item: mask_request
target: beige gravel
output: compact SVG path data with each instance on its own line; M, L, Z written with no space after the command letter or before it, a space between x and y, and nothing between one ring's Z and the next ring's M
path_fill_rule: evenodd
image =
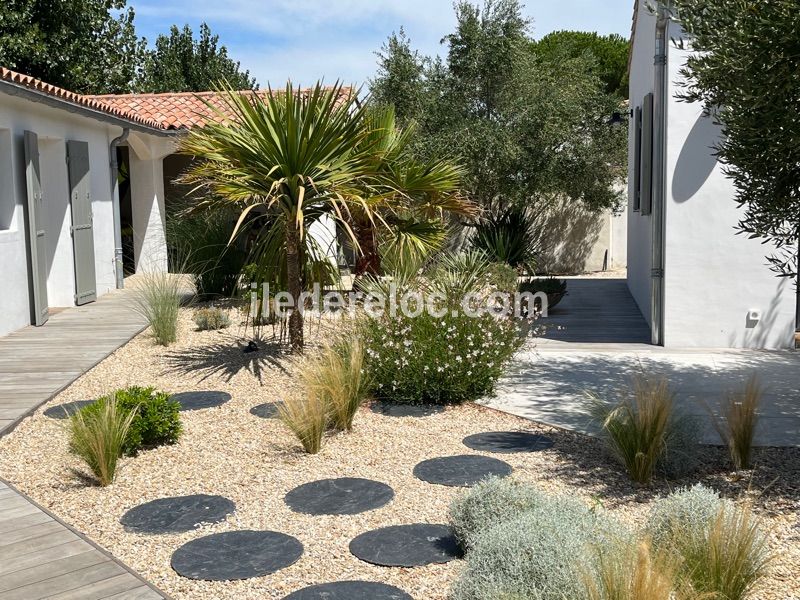
M460 444L463 436L483 431L515 429L545 432L556 440L555 448L541 453L500 456L515 467L515 477L535 483L545 489L577 495L589 503L598 504L630 523L641 523L653 498L671 488L663 482L646 491L635 487L604 456L599 441L547 427L478 406L451 407L443 413L419 419L381 416L364 408L356 418L354 432L329 438L320 455L308 456L278 421L260 419L249 413L250 407L298 392L290 359L271 350L249 355L241 353L238 327L220 332L194 332L189 309L182 310L179 343L167 349L154 346L146 332L94 368L47 405L90 398L127 385L151 385L170 392L219 389L231 393L232 401L218 408L182 413L185 432L180 444L148 451L133 459L124 459L118 480L109 488L87 487L71 472L82 465L67 452L66 436L61 424L42 415L45 406L0 442L0 474L177 599L277 599L304 586L328 581L360 578L398 585L419 600L441 600L460 569L459 562L415 569L383 568L365 564L348 553L348 541L364 531L391 524L446 521L447 506L459 490L424 483L412 477L413 466L423 459L473 452ZM723 472L724 456L720 450L709 450L703 473L678 485L702 481L735 498L749 490L772 530L772 545L777 557L773 571L757 597L767 599L800 598L800 489L800 454L796 449L758 451L759 469L735 480ZM298 537L306 551L297 564L270 576L238 582L198 582L178 577L168 565L172 552L185 542L211 533L239 529L272 529ZM238 510L226 522L180 535L148 536L125 533L118 519L128 509L152 499L194 493L220 494L234 500ZM382 509L353 516L313 517L292 513L282 499L292 487L318 479L339 476L365 477L382 481L395 488L396 498ZM317 324L310 334L318 338L325 333Z

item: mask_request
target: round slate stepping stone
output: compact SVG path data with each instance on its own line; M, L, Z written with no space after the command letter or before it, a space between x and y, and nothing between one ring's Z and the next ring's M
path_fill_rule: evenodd
M246 579L268 575L293 564L300 558L303 552L303 546L296 538L278 532L245 530L219 533L199 538L185 544L172 553L171 566L179 575L191 579L211 581L225 581Z
M268 419L276 418L278 415L278 407L281 402L269 402L252 407L249 412L254 415L261 418Z
M135 507L125 513L120 521L127 531L157 534L176 533L194 530L201 523L216 523L222 521L235 510L235 502L221 496L200 494L195 495L157 499Z
M551 448L554 444L553 440L545 436L526 432L489 432L470 435L463 439L463 443L468 447L475 450L498 453L534 452Z
M68 418L76 412L88 405L93 404L96 400L82 400L78 401L73 401L50 407L44 411L44 415L52 418L62 420Z
M231 395L225 392L219 391L193 391L191 392L184 392L173 394L170 399L179 402L181 411L199 410L219 406L227 402L231 399Z
M445 525L417 524L391 526L363 533L352 540L349 546L351 553L361 560L376 565L398 567L411 567L445 563L461 556L459 546L450 528Z
M351 515L379 508L390 502L394 496L394 490L389 486L380 482L359 478L338 478L320 480L301 485L288 492L284 499L287 505L295 512L313 515Z
M444 407L440 405L426 404L421 405L407 404L400 404L388 402L373 402L370 409L375 413L393 417L415 417L417 418L429 416L440 413L444 411Z
M310 586L297 591L284 598L284 600L414 600L411 596L399 588L381 583L362 581L341 581L339 582L329 583Z
M505 477L511 474L513 468L508 463L494 458L476 455L461 455L455 456L436 458L423 461L415 466L413 472L416 477L426 482L448 486L471 486L490 476Z

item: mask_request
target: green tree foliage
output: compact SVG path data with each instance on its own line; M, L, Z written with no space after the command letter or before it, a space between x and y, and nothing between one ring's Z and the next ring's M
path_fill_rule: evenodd
M610 94L615 94L624 98L628 98L628 77L627 73L629 50L629 41L617 34L603 36L593 32L567 31L557 31L546 35L538 41L531 44L531 50L545 60L552 60L562 54L571 57L578 57L584 55L594 62L592 69L605 85L605 91Z
M800 99L800 12L795 0L752 0L707 2L702 0L679 0L675 3L682 26L691 36L691 48L697 52L689 58L683 73L687 81L682 96L686 101L702 101L722 127L723 134L717 148L719 157L736 188L736 202L745 210L739 226L745 234L777 244L779 253L768 258L779 275L794 276L797 272L797 251L800 229L800 121L797 116Z
M154 49L147 52L142 75L137 85L140 90L153 93L191 91L195 92L211 90L223 79L236 89L257 89L256 80L250 76L248 71L241 72L240 63L230 58L226 46L219 46L219 35L213 35L208 25L204 23L200 27L199 38L195 39L192 29L187 24L181 30L173 24L168 35L159 35L155 42Z
M134 10L126 7L126 0L4 0L0 5L0 65L41 79L58 86L81 93L122 93L130 91L144 53L145 41L136 37L134 26ZM115 17L112 11L121 13Z
M596 67L596 60L586 53L552 52L543 57L531 51L530 24L523 16L519 0L487 0L481 8L463 0L456 5L457 27L444 41L449 46L446 60L424 58L412 50L406 36L393 36L381 51L377 74L371 83L372 98L378 103L401 104L405 119L414 118L419 125L415 139L415 151L424 156L451 156L466 166L465 184L471 198L490 210L516 203L539 209L559 198L570 198L596 210L618 206L620 196L614 185L625 176L627 155L625 130L612 130L606 123L613 112L620 109L620 97L607 93Z

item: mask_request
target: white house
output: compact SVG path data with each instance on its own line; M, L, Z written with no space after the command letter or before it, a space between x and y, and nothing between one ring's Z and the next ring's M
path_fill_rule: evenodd
M676 100L681 78L679 72L691 50L691 43L668 7L646 0L636 0L629 71L631 112L629 163L628 241L628 287L652 330L652 343L672 347L791 348L794 344L796 295L792 281L777 278L765 264L771 248L736 233L735 227L742 215L735 202L733 184L726 177L712 150L721 132L699 105Z

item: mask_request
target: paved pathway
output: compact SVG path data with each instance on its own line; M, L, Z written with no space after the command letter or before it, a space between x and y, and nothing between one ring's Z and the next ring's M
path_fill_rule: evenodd
M0 600L77 599L153 600L166 597L129 569L0 479ZM110 292L92 304L68 309L53 315L45 326L26 328L0 339L0 436L9 433L17 423L133 337L145 327L145 321L131 309L129 292L123 291Z
M598 431L587 412L587 392L593 392L609 400L637 374L662 375L669 379L680 405L688 412L703 418L705 425L704 442L719 443L719 438L712 425L708 407L714 412L726 391L741 387L752 373L758 373L765 390L756 444L768 446L800 446L800 353L735 350L675 350L652 346L646 343L650 333L637 307L626 290L624 280L586 279L570 279L569 284L570 295L552 312L549 320L566 327L560 331L553 328L531 348L520 353L508 374L500 381L496 397L485 402L490 406L538 421L589 433ZM614 298L611 308L600 301L606 292ZM583 308L576 307L576 301L588 303Z

